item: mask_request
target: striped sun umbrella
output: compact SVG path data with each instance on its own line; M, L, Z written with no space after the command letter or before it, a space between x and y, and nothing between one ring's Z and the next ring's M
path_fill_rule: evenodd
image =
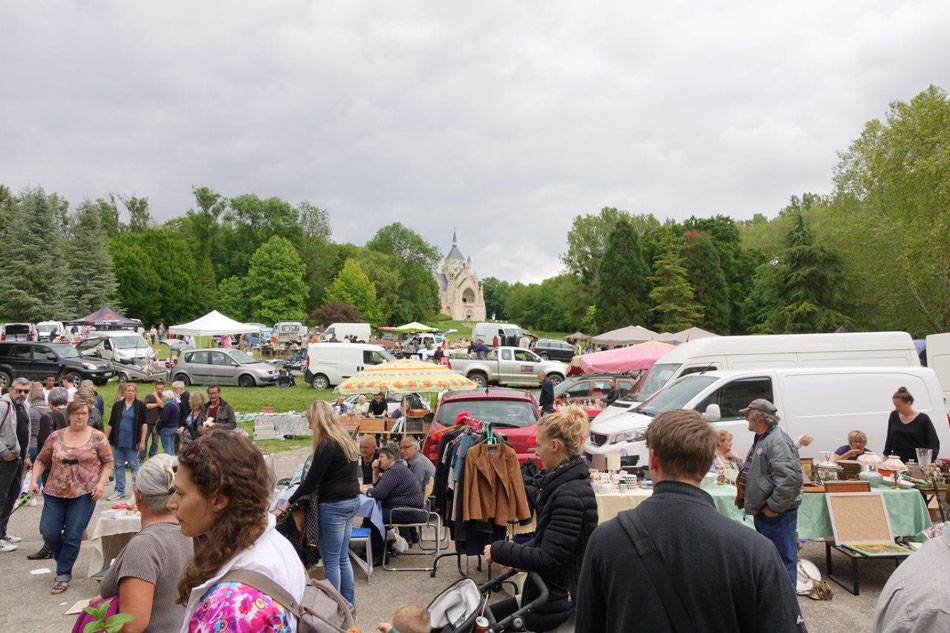
M455 390L473 390L477 388L476 384L459 373L441 365L413 360L397 360L368 367L336 386L335 392L346 395L384 391L393 393L436 392L448 389Z

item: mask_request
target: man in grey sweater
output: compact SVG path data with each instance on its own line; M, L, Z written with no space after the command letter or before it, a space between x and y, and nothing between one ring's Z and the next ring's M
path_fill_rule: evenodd
M30 390L28 380L18 376L13 382L7 394L0 398L0 551L5 552L17 550L16 543L23 539L6 534L7 524L21 489L21 479L25 463L29 467L29 459L26 455L30 434L29 416L23 404Z
M774 543L786 569L793 587L797 580L797 509L801 502L803 491L803 478L798 451L794 441L778 427L779 418L776 407L766 399L755 399L741 412L745 414L749 430L755 434L755 439L737 478L737 504L753 517L756 530Z

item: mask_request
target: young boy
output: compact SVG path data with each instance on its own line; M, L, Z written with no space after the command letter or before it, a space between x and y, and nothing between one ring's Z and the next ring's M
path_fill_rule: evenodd
M430 633L431 627L431 621L429 612L423 607L415 605L409 605L401 608L394 614L392 624L388 623L381 623L377 625L377 629L378 633Z

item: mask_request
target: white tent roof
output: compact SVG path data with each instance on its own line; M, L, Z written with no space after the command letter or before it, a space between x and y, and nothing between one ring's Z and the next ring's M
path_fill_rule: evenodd
M259 331L258 327L244 324L236 321L214 310L191 322L169 327L169 333L175 335L209 336L231 334L255 333Z
M603 333L593 337L592 342L595 344L611 347L630 345L656 340L659 336L657 333L638 325L639 326L629 326L608 332Z
M677 344L701 338L714 337L719 336L716 334L697 327L691 327L676 333L663 333L658 338L659 341L670 343Z

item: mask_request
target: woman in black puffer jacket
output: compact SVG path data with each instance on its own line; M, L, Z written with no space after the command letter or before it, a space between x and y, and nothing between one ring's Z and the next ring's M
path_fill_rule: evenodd
M596 499L590 483L588 467L579 453L588 428L588 417L581 407L570 407L564 410L547 415L539 424L537 439L537 452L544 469L538 478L537 525L534 539L524 545L500 540L485 548L486 559L497 564L537 573L549 588L549 598L545 604L526 618L527 629L534 631L573 630L574 603L580 571L589 537L598 524ZM500 620L537 597L539 592L532 582L526 582L522 595L491 606L495 620Z

